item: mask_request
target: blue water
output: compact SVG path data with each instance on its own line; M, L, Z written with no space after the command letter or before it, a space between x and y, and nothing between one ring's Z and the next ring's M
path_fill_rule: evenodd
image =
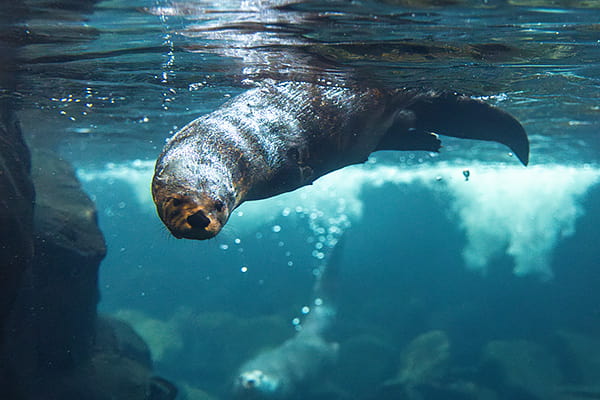
M314 304L315 276L336 250L335 317L327 339L339 344L339 363L297 398L395 398L568 399L599 396L600 372L600 253L598 248L600 212L600 3L593 1L448 1L441 6L429 1L275 3L280 7L270 7L264 2L113 1L99 2L85 14L42 10L23 26L50 39L27 45L22 49L21 122L31 141L55 146L76 168L85 189L95 202L109 252L100 269L101 311L128 320L151 347L157 372L178 384L181 399L228 398L237 369L248 359L267 348L275 348L297 332ZM440 155L415 152L374 154L365 166L352 166L320 179L313 186L267 200L247 203L234 212L226 229L217 238L202 242L173 239L157 218L148 190L154 161L168 136L199 115L212 111L229 98L264 81L291 79L350 84L359 80L389 87L422 87L451 89L483 98L515 115L527 129L532 146L530 167L524 168L502 146L445 139ZM410 343L424 333L443 330L450 344L449 354L436 364L436 354L425 354L410 364Z

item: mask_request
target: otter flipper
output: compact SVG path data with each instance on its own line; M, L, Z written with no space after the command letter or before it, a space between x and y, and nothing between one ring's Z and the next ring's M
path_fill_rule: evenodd
M423 144L428 144L425 134L432 132L454 137L498 142L509 147L524 165L528 165L529 155L529 143L525 130L517 120L505 111L479 100L452 92L426 92L415 95L407 104L405 103L395 122L381 142L377 150L390 149L389 145L396 145L392 149L407 150L425 150L436 151L440 148L434 148L434 142L430 140L431 148L424 148Z
M438 152L441 147L441 142L435 133L419 131L413 128L402 128L399 123L395 123L385 136L379 141L376 151L383 150L415 151L420 150L432 152Z

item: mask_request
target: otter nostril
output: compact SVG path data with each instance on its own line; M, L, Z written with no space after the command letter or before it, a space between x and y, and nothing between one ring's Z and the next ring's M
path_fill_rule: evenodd
M200 210L194 214L190 215L187 219L187 221L192 227L193 228L202 229L207 227L210 223L210 219L205 215L203 211Z

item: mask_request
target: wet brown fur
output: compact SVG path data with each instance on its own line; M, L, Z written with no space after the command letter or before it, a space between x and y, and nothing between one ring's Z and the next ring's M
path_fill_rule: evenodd
M413 90L387 90L367 88L345 88L297 82L288 82L250 90L229 101L212 113L192 121L171 138L157 161L152 189L159 216L177 238L207 239L218 234L233 210L245 201L266 198L301 187L332 171L348 165L365 162L372 152L379 150L414 150L439 151L440 143L436 133L463 138L497 141L510 147L525 165L528 160L529 146L526 133L517 120L505 112L480 101L456 93Z

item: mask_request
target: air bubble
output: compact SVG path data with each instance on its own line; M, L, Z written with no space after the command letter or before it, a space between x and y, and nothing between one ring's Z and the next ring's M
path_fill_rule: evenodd
M279 233L281 230L281 226L277 225L275 225L272 227L272 231L276 233Z
M229 246L226 244L222 244L218 247L222 250L228 250Z
M293 318L292 320L292 324L295 326L298 326L300 323L300 319L296 317L297 318Z
M242 266L240 270L242 273L246 273L248 270L249 269L245 266Z
M310 312L310 307L307 306L303 306L301 310L302 314L306 315L307 314Z

